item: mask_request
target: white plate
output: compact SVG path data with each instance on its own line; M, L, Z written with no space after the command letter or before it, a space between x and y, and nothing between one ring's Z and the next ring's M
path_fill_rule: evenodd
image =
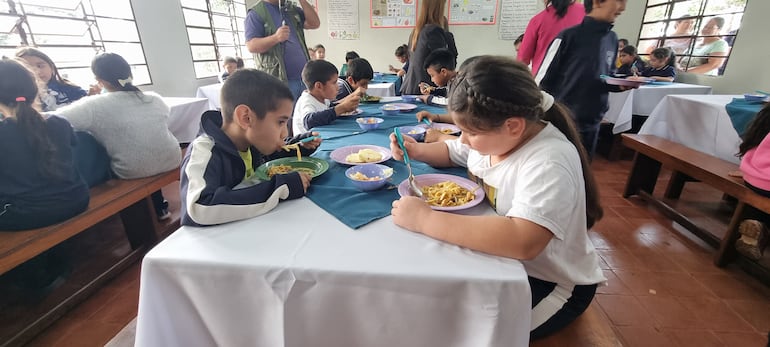
M364 111L359 108L356 109L356 110L344 113L339 116L343 116L346 117L351 116L355 116L360 114Z

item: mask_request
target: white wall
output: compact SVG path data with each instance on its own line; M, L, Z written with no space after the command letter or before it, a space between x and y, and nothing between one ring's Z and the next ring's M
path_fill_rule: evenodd
M306 30L305 34L308 46L314 46L319 43L323 44L326 48L326 59L335 64L339 68L344 62L344 56L347 51L354 50L362 57L367 59L376 71L387 71L388 65L400 66L394 55L396 47L402 44L407 44L412 28L371 28L369 15L370 1L361 0L359 4L359 15L361 40L333 40L328 37L328 27L327 18L324 14L327 10L327 1L319 0L318 3L321 22L321 28L314 30ZM496 25L450 26L450 31L454 34L459 54L458 63L464 61L466 58L480 54L492 54L514 56L513 41L498 40L498 26Z
M217 82L215 78L196 79L179 0L156 0L152 1L132 0L138 28L153 81L153 85L143 89L156 91L165 96L194 96L198 86ZM720 77L713 77L684 74L683 79L688 82L714 86L714 93L725 94L740 94L758 89L770 91L770 41L766 33L765 19L762 14L770 13L770 0L752 0L748 3L741 28L724 75ZM343 63L345 51L354 50L369 61L376 71L386 71L388 64L399 65L393 54L397 46L407 42L411 29L373 29L369 27L369 0L360 0L359 15L361 40L333 40L327 37L327 1L318 0L322 27L315 30L306 30L307 45L312 46L321 42L327 49L327 59L339 67ZM458 61L480 54L514 55L512 41L498 40L497 25L486 26L451 26L449 30L454 33L459 53ZM626 11L618 20L615 27L618 36L627 38L633 43L637 39L644 11L645 1L633 0L628 2ZM247 0L250 5L256 0Z
M153 84L141 89L155 91L164 96L194 96L198 86L218 82L216 77L201 79L196 78L184 20L179 0L131 0L139 33Z

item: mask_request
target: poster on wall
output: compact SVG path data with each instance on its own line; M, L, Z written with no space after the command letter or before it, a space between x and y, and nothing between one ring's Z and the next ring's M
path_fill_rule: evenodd
M450 0L449 5L449 16L448 20L450 25L495 25L498 2L498 0Z
M409 27L413 27L416 20L417 6L417 0L370 0L370 26L373 28L386 28Z
M499 31L499 39L504 40L514 40L520 35L524 33L531 18L544 9L544 4L542 0L502 0L502 8L500 16Z
M329 38L336 40L356 40L360 38L359 17L359 6L357 0L328 0L327 5L327 22Z

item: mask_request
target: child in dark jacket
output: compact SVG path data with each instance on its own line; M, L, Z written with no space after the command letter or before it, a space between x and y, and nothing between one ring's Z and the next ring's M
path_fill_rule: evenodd
M85 90L64 78L60 75L56 66L52 59L39 49L31 47L22 47L16 53L16 57L22 59L35 71L39 78L46 86L40 93L43 111L51 111L80 99L88 94Z
M626 45L620 50L619 57L621 65L616 72L615 76L621 77L636 76L640 75L643 70L647 67L643 60L638 56L637 52L636 47L630 45Z
M358 89L366 90L374 75L373 68L367 60L363 58L355 58L347 63L348 66L345 78L339 78L337 82L338 86L338 91L335 100L341 100L354 92Z
M600 124L608 107L608 92L618 92L626 89L613 85L607 85L601 75L613 75L618 48L616 34L611 30L616 17L625 10L626 0L585 0L584 5L587 14L580 25L563 30L551 44L536 77L542 89L552 95L559 101L567 105L572 112L581 136L581 142L591 157L594 152Z
M293 156L294 152L283 151L282 147L314 134L302 134L286 141L293 104L293 95L286 85L276 78L254 69L240 69L229 76L222 88L222 112L208 111L202 115L201 124L203 133L190 144L182 165L180 189L183 215L181 221L182 225L215 225L255 217L271 210L282 200L303 197L310 183L311 176L303 172L290 172L286 174L275 174L267 180L258 179L254 171L263 163L280 157ZM320 143L320 138L299 145L303 155L310 155Z

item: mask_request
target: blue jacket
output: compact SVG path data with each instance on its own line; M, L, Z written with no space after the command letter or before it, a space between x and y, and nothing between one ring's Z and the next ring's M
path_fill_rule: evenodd
M595 130L608 108L608 92L621 90L616 86L606 84L600 75L613 76L617 54L617 36L612 30L612 23L598 21L587 15L581 24L565 29L552 41L536 77L541 89L553 95L555 99L565 104L573 112L578 130Z
M182 206L182 225L212 225L250 218L266 213L275 207L280 200L292 199L302 197L305 193L299 174L295 172L283 175L275 175L270 180L262 181L254 177L244 180L246 170L244 162L232 141L221 129L222 117L220 111L206 111L201 118L201 134L188 147L181 169L180 191ZM270 155L262 155L253 145L250 149L252 156L252 165L254 169L266 162L281 157L293 156L294 152L279 151ZM295 137L287 142L291 144L309 135L307 133ZM314 151L302 148L303 154L310 155Z
M78 100L87 95L87 92L83 89L77 86L71 85L67 85L59 82L54 79L52 79L48 82L47 86L50 91L56 92L56 105L66 105Z
M45 122L45 130L52 145L53 152L45 154L53 158L50 168L57 176L50 177L39 170L40 154L34 151L28 143L29 140L19 128L18 122L14 119L0 119L0 146L3 150L0 160L0 230L18 230L35 228L53 224L69 218L87 209L90 197L88 187L78 171L73 156L73 149L76 144L75 134L69 122L57 116L50 116Z

